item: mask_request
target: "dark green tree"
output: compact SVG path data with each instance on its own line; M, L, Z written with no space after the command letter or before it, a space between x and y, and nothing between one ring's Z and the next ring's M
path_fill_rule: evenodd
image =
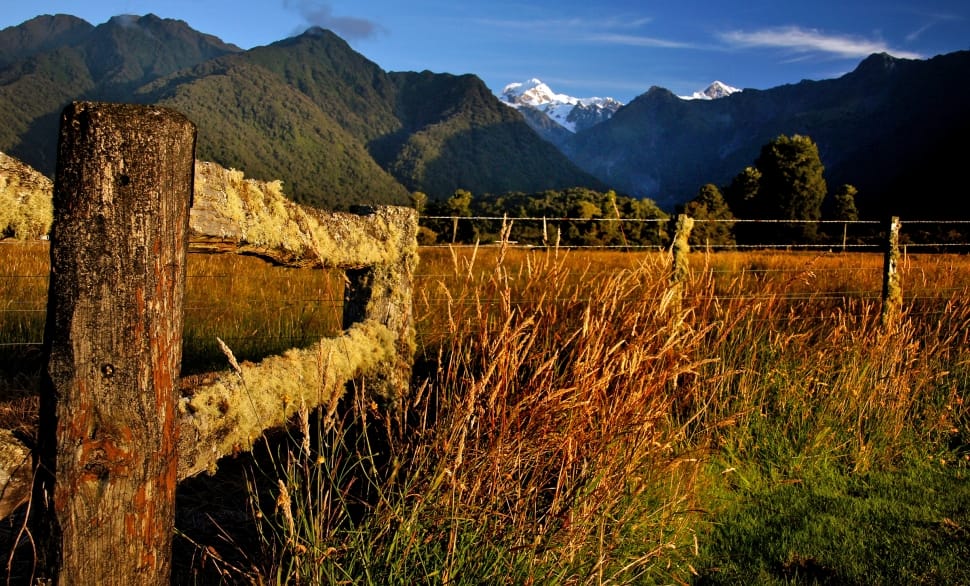
M428 204L428 196L424 192L418 191L411 192L410 198L412 206L419 214L424 214Z
M857 189L852 185L848 184L844 184L831 196L830 215L831 219L846 221L855 221L859 219L859 215L855 200L858 193Z
M473 196L471 192L463 189L458 189L444 201L431 201L424 204L425 211L422 215L421 226L427 229L421 237L425 243L432 243L436 241L473 243L477 235L477 231L471 221L460 219L472 216ZM417 205L423 192L416 192L411 200Z
M718 187L713 184L706 184L699 189L697 196L685 205L683 212L696 220L690 236L690 244L695 245L734 245L735 241L733 233L734 217Z
M461 220L458 218L467 218L473 215L471 209L473 197L472 192L462 189L457 189L446 201L444 206L445 215L454 216L451 232L451 242L474 242L476 235L476 231L472 223L467 220Z
M822 204L827 193L824 171L817 146L811 138L797 134L790 137L783 135L763 146L755 165L761 174L757 198L758 206L767 218L781 220L816 221L821 219ZM789 236L805 241L815 240L818 232L818 223L795 224L777 233L782 237Z
M752 219L756 217L758 205L758 197L762 174L756 167L748 166L732 180L731 184L727 187L724 194L727 202L735 217Z

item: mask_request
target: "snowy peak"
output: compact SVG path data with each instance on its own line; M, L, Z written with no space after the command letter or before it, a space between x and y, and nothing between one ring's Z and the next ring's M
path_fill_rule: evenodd
M741 89L730 86L720 81L715 80L704 90L695 92L690 96L682 96L682 99L693 100L708 100L719 99L742 91Z
M559 125L571 132L582 130L610 118L623 104L615 99L607 97L578 98L554 92L551 88L540 80L534 78L524 82L508 84L503 90L501 98L504 103L517 109L530 108L540 112Z
M548 104L576 104L579 100L563 94L557 94L547 85L540 80L534 78L525 82L508 84L503 91L503 97L507 103L515 105L526 105L538 107Z

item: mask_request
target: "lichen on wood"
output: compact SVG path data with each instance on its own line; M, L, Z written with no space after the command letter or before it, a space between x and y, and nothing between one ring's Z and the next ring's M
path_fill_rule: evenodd
M285 198L280 181L266 182L246 178L237 170L225 169L211 162L200 162L196 164L195 193L190 220L191 250L199 252L234 252L257 255L283 265L301 267L350 268L391 264L407 256L415 256L417 225L414 209L398 207L376 207L363 214L324 211L299 205Z
M0 430L0 519L5 518L29 498L33 476L30 450L9 430Z
M213 163L196 163L195 196L190 218L191 250L198 252L229 252L256 255L284 266L345 269L348 278L344 307L344 327L348 328L355 323L375 319L395 334L394 351L384 363L375 366L367 375L372 393L387 398L399 397L409 383L411 363L414 352L411 281L417 261L417 215L413 209L387 206L359 209L357 213L329 212L301 206L286 199L280 182L266 182L245 178L241 172L223 168Z
M893 216L890 220L887 230L887 239L884 257L884 267L882 297L882 308L880 318L881 328L885 331L891 331L898 326L902 310L903 297L901 280L898 271L900 256L900 235L901 223L899 217Z
M53 206L52 202L53 184L50 179L14 158L0 152L0 238L9 237L20 239L37 238L49 233L53 217Z
M349 212L330 212L304 207L287 200L280 181L265 182L245 178L242 172L196 160L193 201L189 221L191 252L250 254L284 266L347 270L343 335L322 340L309 348L289 351L256 364L242 363L239 373L231 370L194 377L182 383L183 395L179 403L179 480L214 468L219 458L247 448L267 429L284 425L304 400L307 406L328 404L343 393L348 380L361 380L371 394L388 399L399 398L408 388L415 347L412 308L412 280L417 261L417 214L412 208L378 207Z
M395 334L384 326L373 320L356 324L339 337L323 339L307 349L292 349L279 356L269 357L257 364L243 362L237 370L229 370L203 377L203 383L187 390L179 405L180 416L179 479L184 479L204 471L213 472L219 458L229 454L248 451L265 430L284 426L297 412L300 407L330 404L343 394L346 382L372 369L395 355Z
M670 290L671 302L671 310L677 323L682 319L681 312L684 284L689 275L689 255L690 251L689 240L694 223L694 219L684 214L677 215L675 232L671 246L672 259L671 286Z
M178 456L176 406L180 365L189 209L192 191L196 126L175 110L152 106L74 101L61 112L57 173L54 186L55 216L51 231L51 271L45 341L46 367L41 376L36 479L30 528L38 540L40 573L63 584L95 584L161 583L169 580Z

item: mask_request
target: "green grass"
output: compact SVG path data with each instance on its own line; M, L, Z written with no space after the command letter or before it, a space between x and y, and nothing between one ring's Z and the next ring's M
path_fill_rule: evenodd
M712 511L710 532L702 539L701 556L695 563L698 584L954 584L970 582L970 507L970 469L965 461L909 460L894 468L854 475L838 469L815 468L800 477L783 478L751 467L720 469L727 482Z

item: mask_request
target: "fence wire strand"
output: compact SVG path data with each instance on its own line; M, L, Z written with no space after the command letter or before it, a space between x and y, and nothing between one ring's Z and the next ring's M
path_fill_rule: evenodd
M881 288L876 287L830 291L800 291L780 295L776 293L761 295L753 293L694 295L701 302L731 302L775 299L787 303L818 301L847 304L854 301L878 302L882 295ZM737 251L795 252L806 251L824 254L828 251L863 252L884 251L885 244L842 241L823 243L757 244L702 244L693 246L696 254ZM695 271L704 271L712 277L753 275L760 278L776 274L846 274L846 279L855 279L862 275L871 278L881 274L882 266L855 264L850 266L797 268L770 268L741 266L736 268L698 267ZM668 245L644 244L611 244L533 245L499 241L490 244L445 243L421 248L464 250L498 246L533 250L669 252ZM670 218L605 218L464 216L423 216L420 220L475 221L500 222L511 224L530 222L555 223L614 223L670 225ZM695 224L809 224L851 226L856 225L870 228L887 222L868 220L694 219ZM911 304L907 316L918 318L944 317L947 312L922 309L917 304L936 301L966 292L967 288L942 288L904 296L905 303ZM281 311L335 311L342 307L343 297L331 296L322 297L302 297L273 304ZM0 314L25 316L47 314L46 300L0 299ZM320 332L305 332L300 335L257 334L224 338L234 342L247 340L287 342L299 342L328 335ZM952 242L907 242L901 245L904 251L944 251L970 248L970 241ZM233 310L222 304L187 304L184 311L196 314L221 315ZM970 220L902 220L903 234L906 226L968 226ZM529 299L479 298L465 302L485 305L505 303L523 307L533 304ZM191 282L231 281L239 276L232 273L186 275ZM456 276L451 272L419 272L413 276L418 281L442 281ZM48 280L49 274L0 274L0 281ZM0 342L0 348L41 347L43 340L11 341ZM822 320L845 319L846 315L790 315L788 320ZM614 271L577 271L568 271L568 275L594 279L612 275ZM30 242L2 240L0 244L27 248L48 246L48 242ZM420 302L427 304L455 302L445 297L423 296ZM551 303L591 303L590 299L547 299ZM235 300L244 306L266 302L261 297ZM911 271L924 271L921 267L909 268L905 262L899 269L904 278ZM909 278L919 279L918 272Z

